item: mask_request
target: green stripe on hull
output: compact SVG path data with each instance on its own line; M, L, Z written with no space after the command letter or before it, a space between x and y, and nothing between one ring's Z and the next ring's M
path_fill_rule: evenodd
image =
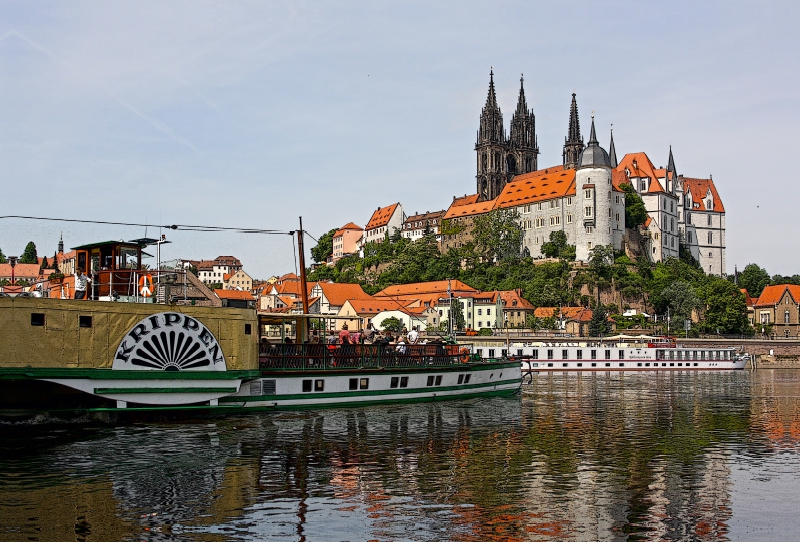
M95 388L93 393L110 395L117 394L125 394L166 393L170 394L175 393L236 393L238 390L234 387L184 387L180 388Z

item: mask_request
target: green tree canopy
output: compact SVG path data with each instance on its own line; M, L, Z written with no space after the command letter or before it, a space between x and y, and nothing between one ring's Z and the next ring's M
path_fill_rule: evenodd
M753 332L747 318L745 299L743 294L736 285L722 278L714 276L709 276L698 290L699 297L706 306L704 318L699 328L707 333L740 334L749 334Z
M592 311L592 317L589 324L589 335L595 337L601 337L609 334L612 329L608 320L608 312L602 304L598 304Z
M681 326L686 319L690 319L693 310L699 308L701 303L696 294L694 289L687 283L681 280L676 280L662 290L661 295L666 305L670 310L670 316L672 321ZM673 329L676 329L673 325Z
M519 258L522 251L523 231L520 225L520 216L518 211L507 209L496 209L475 218L473 230L473 237L476 255L489 260L507 260Z
M558 258L568 261L574 261L576 257L576 250L574 245L569 245L567 242L567 237L564 231L560 230L557 230L550 233L549 242L544 243L541 248L542 253L547 257Z
M630 183L625 183L620 186L625 193L625 224L626 228L633 228L638 226L644 224L648 217L646 209L642 199Z
M26 264L38 264L38 257L36 247L32 241L27 244L23 253L19 260L19 263Z
M754 263L749 263L742 272L738 274L738 279L739 287L746 289L753 298L757 298L762 292L765 287L770 284L771 278L767 271Z
M332 255L333 251L333 245L332 241L334 235L337 230L334 228L322 235L319 240L316 246L311 249L311 255L315 262L320 263L326 262L328 257Z
M382 329L398 333L402 331L403 326L402 321L395 317L390 317L383 320L381 324Z
M2 249L0 249L0 263L7 263L7 261L6 257L2 251Z
M599 277L607 277L611 271L611 267L615 261L615 255L613 245L599 245L593 248L592 248L589 254L589 266Z

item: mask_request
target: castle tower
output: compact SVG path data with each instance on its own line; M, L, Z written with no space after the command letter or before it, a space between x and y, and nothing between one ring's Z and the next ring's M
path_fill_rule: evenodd
M482 111L475 149L477 154L477 191L480 201L492 200L499 195L508 179L506 160L506 151L507 147L501 111L497 103L493 79L493 71L491 71L489 89L486 103Z
M620 249L624 222L624 198L613 199L612 164L609 156L597 141L594 123L592 118L590 138L586 148L582 151L578 160L575 180L576 198L579 204L576 210L582 219L576 227L576 259L587 262L592 249L599 246L613 245L615 249Z
M511 120L510 133L509 152L506 162L506 168L509 174L509 182L514 174L533 172L538 169L537 156L539 152L535 129L535 116L532 110L528 110L524 90L524 78L521 77L517 108Z
M62 233L60 237L60 240L58 244L58 253L63 254L64 250L63 233Z
M612 124L611 133L611 137L609 149L609 157L612 169L618 167L618 162L615 150L615 146L613 138L613 126Z
M568 135L565 139L565 142L562 155L565 168L574 169L576 168L580 155L584 147L583 140L580 131L578 112L575 93L573 92L570 113Z

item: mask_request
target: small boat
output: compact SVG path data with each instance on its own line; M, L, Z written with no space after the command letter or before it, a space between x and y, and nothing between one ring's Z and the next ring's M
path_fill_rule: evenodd
M521 386L521 364L507 359L482 359L465 346L446 343L402 346L309 344L311 322L325 322L323 314L301 314L259 314L255 309L197 306L180 295L164 295L162 285L179 284L179 270L170 270L170 280L140 266L144 242L108 242L80 247L79 257L95 281L87 300L0 295L0 417L8 419L47 414L57 417L104 413L121 414L208 412L219 413L396 402L425 401L516 394ZM296 344L281 344L267 350L259 347L272 325L291 330Z
M743 370L750 359L748 354L734 348L710 348L684 347L673 337L635 336L617 336L591 341L558 340L509 343L501 348L476 348L476 355L494 357L498 349L500 357L519 362L524 373L551 372L612 371L695 371L718 370Z

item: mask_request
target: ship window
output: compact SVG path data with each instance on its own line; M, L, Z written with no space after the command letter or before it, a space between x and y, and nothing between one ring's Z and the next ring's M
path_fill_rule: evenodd
M695 366L698 366L698 363L696 362L692 364Z
M262 395L276 395L276 380L272 379L268 380L262 380Z
M605 359L611 359L611 351L609 350L605 350Z
M470 382L471 376L472 375L468 374L465 376L464 383L467 384Z
M578 368L579 367L582 367L582 363L577 363Z
M244 334L246 335L250 335L252 332L252 327L250 323L246 323L244 326Z
M509 352L505 349L501 349L501 357L507 357L508 353Z
M399 377L392 377L390 383L390 388L397 388L399 384Z
M317 379L319 380L315 380L314 391L319 392L324 391L324 380L322 379Z
M489 349L488 351L488 355L490 358L494 358L495 354L495 349Z
M597 359L597 354L596 350L591 350L591 359Z
M458 380L457 384L459 384L459 385L463 383L464 375L462 374L460 374L458 378Z
M642 365L642 363L640 362L636 364L638 365L637 366L641 367Z
M32 313L31 316L31 326L44 326L45 324L45 315L42 313Z
M597 365L596 363L592 363L591 365L592 367L596 367Z
M609 367L612 365L609 363L605 363L606 368L607 367Z
M662 367L666 367L667 364L666 363L662 363Z
M84 328L91 328L92 326L92 316L82 315L80 316L79 317L79 327Z
M568 352L568 350L562 350L562 359L569 359Z
M648 367L650 366L650 363L645 363L645 366Z
M624 363L619 363L619 367L624 367Z
M361 378L360 381L360 389L368 389L369 385L369 379L367 378Z
M549 367L553 367L553 363L548 363L547 366Z
M312 390L312 380L308 379L310 380L303 380L302 383L302 392L311 392Z
M547 359L553 359L553 350L549 349L548 351L547 349Z
M539 351L538 349L534 349L532 352L532 359L539 359Z
M441 385L442 379L442 375L437 375L435 379L435 385L437 386Z
M678 365L680 368L683 364L679 362Z
M674 363L670 363L669 365L670 367L674 367L675 365Z
M406 388L408 385L408 377L406 376L400 378L400 387L402 388ZM469 375L467 375L467 382L469 379Z
M426 385L429 386L433 386L434 384L434 377L433 375L429 375L427 378L427 382Z
M518 349L517 352L517 356L521 356L523 355L523 351L522 349Z
M567 367L568 365L567 363L563 363L562 365L563 367Z
M479 357L483 357L483 349L476 349L476 353Z
M356 378L350 378L349 381L349 390L357 390L358 388L358 379Z
M618 355L618 356L620 360L625 359L625 351L623 350L619 350Z
M583 358L583 350L579 349L580 350L576 350L576 358L579 360Z

